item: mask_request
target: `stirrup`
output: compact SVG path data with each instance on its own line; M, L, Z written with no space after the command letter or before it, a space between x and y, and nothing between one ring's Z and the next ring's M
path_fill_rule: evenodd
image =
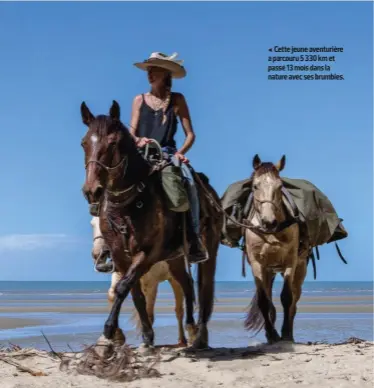
M94 266L94 270L95 272L104 273L114 273L115 271L115 267L114 263L110 258L110 264L106 262L102 263L99 263L99 257L95 262ZM104 268L100 269L100 265L107 266L107 268Z

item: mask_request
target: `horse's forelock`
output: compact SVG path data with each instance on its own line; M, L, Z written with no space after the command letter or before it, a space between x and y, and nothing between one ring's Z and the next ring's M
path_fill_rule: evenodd
M271 174L278 178L279 176L279 172L273 163L269 162L264 162L252 173L252 177L251 178L257 177L257 178L265 174Z
M109 116L103 115L98 115L95 119L90 126L91 131L97 134L101 137L104 137L112 133L120 130L124 132L124 134L130 136L130 134L127 128L123 125L121 121L117 120L115 120Z

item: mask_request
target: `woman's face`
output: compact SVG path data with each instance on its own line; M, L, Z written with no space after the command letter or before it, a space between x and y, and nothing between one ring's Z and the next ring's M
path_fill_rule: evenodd
M150 84L153 88L159 88L163 86L166 78L169 72L165 69L157 67L150 67L148 70L148 80Z

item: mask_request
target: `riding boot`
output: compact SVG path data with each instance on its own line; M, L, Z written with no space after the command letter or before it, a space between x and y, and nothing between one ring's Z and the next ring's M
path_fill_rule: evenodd
M209 257L207 250L202 241L198 233L197 234L193 225L191 211L187 211L187 219L188 239L190 244L189 249L188 259L189 263L194 264L201 263L207 261Z

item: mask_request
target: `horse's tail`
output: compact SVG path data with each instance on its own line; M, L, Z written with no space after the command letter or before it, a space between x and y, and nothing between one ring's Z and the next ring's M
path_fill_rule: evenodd
M254 295L248 308L248 312L247 317L244 324L245 329L249 331L256 331L254 335L254 336L258 334L262 329L264 326L265 321L261 312L258 305L258 292L257 289Z

